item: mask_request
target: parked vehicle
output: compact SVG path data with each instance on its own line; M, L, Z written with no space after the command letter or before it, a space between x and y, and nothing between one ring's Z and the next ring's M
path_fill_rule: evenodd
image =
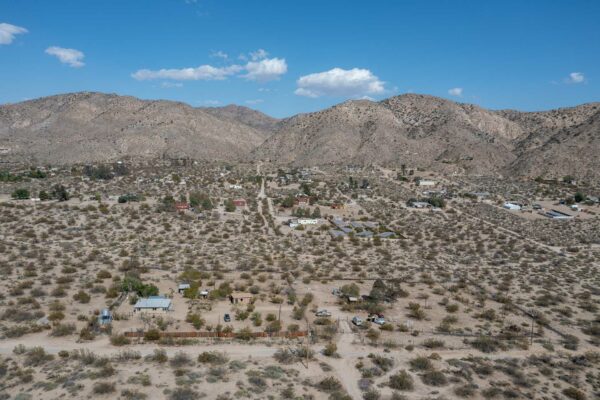
M331 317L332 314L329 311L325 310L319 310L314 314L318 317Z
M231 322L231 319L230 314L225 314L224 317L224 322Z
M338 296L338 297L342 295L342 293L338 288L334 288L332 291L332 293L334 296Z
M379 317L375 318L372 322L375 324L380 325L384 325L386 321L385 320L384 318Z
M352 318L352 323L357 326L361 326L363 325L363 321L361 317L356 316Z

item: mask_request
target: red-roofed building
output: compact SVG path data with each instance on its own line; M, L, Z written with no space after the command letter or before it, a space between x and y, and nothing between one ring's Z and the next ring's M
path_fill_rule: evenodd
M233 203L236 207L245 207L246 205L246 200L244 199L235 199L234 198Z
M190 208L189 203L185 202L176 202L175 204L175 208L179 211L184 211L189 209Z

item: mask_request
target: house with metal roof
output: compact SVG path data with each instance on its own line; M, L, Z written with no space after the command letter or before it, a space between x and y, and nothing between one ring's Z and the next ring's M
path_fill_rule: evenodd
M134 312L139 311L170 311L171 309L172 303L171 299L161 296L151 296L147 298L142 298L138 300L134 306Z

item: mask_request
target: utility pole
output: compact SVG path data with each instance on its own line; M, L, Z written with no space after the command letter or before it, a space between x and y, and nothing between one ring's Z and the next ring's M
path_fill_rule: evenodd
M530 341L530 345L531 347L533 343L533 339L534 321L534 316L533 312L530 313L531 317L531 324Z

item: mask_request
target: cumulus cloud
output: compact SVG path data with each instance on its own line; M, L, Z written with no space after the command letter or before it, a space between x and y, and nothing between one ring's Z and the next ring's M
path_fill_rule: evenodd
M219 50L220 51L213 51L210 55L211 58L220 58L225 60L229 57L227 53L224 52Z
M566 81L568 82L566 83L574 83L572 84L583 83L585 80L585 75L581 72L573 72L569 74L569 76Z
M171 69L164 69L156 70L142 69L137 71L131 75L134 79L139 80L168 79L173 80L222 80L241 71L242 67L235 65L224 67L216 67L209 65L203 65L193 68Z
M456 88L452 88L448 90L448 94L452 96L461 97L463 93L463 88L457 87Z
M11 44L14 40L16 35L28 33L28 30L22 27L17 26L6 23L0 23L0 45L6 45Z
M298 87L295 92L296 95L310 97L314 98L324 96L346 96L357 97L380 94L385 91L385 83L382 81L369 70L356 68L346 70L339 68L334 68L328 71L306 75L299 78L297 82Z
M249 54L251 60L242 65L234 64L222 67L217 67L210 65L203 65L195 67L176 69L163 69L157 70L141 69L130 75L135 79L140 80L167 79L172 80L224 80L231 76L238 76L252 81L265 82L278 79L287 72L287 64L284 58L267 58L268 54L265 50L261 49ZM217 57L225 60L229 58L227 54L221 51L211 53L211 57Z
M64 48L53 46L46 49L44 53L57 57L60 62L68 65L71 67L77 68L81 67L85 65L82 61L84 57L84 53L80 51L75 49Z
M243 77L249 80L252 80L260 82L264 82L279 79L281 75L285 74L287 71L287 64L285 59L275 58L263 59L259 61L251 61L246 64L245 69L247 72Z
M251 52L250 51L250 56L251 60L255 61L260 60L266 58L269 54L268 52L263 49L258 49L257 51Z

